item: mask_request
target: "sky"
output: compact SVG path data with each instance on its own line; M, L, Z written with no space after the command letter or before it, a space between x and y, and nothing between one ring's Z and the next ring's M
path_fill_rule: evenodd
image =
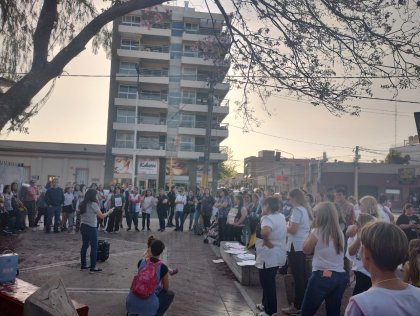
M354 156L353 150L357 145L370 150L361 150L361 161L370 161L375 158L379 160L384 159L389 147L394 145L396 132L397 145L402 145L409 136L417 134L412 112L420 110L420 105L370 100L350 100L351 104L362 106L362 111L359 117L344 116L340 117L333 116L325 108L313 106L306 101L298 100L295 96L283 95L275 95L270 98L266 106L270 109L271 116L268 115L259 99L255 96L252 103L262 124L254 127L252 131L245 133L242 128L243 122L236 115L234 101L241 99L241 91L231 90L226 97L230 102L230 113L224 121L230 124L229 137L221 144L230 148L238 165L238 172L242 169L244 157L257 156L259 150L280 150L284 158L320 158L325 151L330 161L351 161ZM59 77L52 95L36 117L28 124L29 134L9 133L0 135L0 139L33 141L106 144L107 114L109 90L109 78ZM106 58L105 52L100 51L96 56L88 46L84 51L65 67L66 72L73 75L110 75L110 60ZM420 90L404 91L397 98L401 100L419 101ZM391 96L385 91L376 91L376 97L384 98ZM201 11L205 9L195 0L196 9ZM395 117L395 107L397 112Z

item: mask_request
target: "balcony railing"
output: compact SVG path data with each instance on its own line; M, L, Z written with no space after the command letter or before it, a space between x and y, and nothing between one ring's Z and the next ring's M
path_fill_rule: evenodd
M190 128L206 128L207 126L207 121L195 121L195 123L194 123L187 121L185 122L180 122L180 123L179 127ZM214 122L212 124L212 129L224 130L228 129L228 124L224 123L219 124Z
M157 92L155 93L140 93L139 98L139 99L146 100L166 101L167 101L168 95L167 93ZM119 92L118 94L118 98L127 99L136 99L136 93L126 92Z
M137 142L137 148L140 149L160 150L165 150L166 146L165 142L157 142L152 140L150 141L141 141Z
M140 27L154 28L163 29L167 29L171 28L171 23L167 22L155 23L148 24L145 22L140 21L137 18L136 20L126 21L123 20L121 24L124 25Z
M164 118L146 117L145 118L144 116L139 118L139 123L141 124L158 125L166 125L166 119Z
M118 148L133 148L134 146L134 141L120 140L116 140L115 143L115 147Z
M180 151L193 152L204 152L207 146L203 145L185 144L181 144L179 149ZM227 153L227 147L223 146L211 146L210 149L210 153L220 153L224 154Z
M132 43L128 44L121 44L119 48L123 49L138 51L156 52L161 53L169 53L169 45L163 45L135 44Z
M190 34L207 35L219 35L221 32L221 30L215 30L212 28L203 28L199 29L185 29L184 32Z
M199 97L193 98L183 97L182 99L182 103L187 104L188 104L207 105L208 99L207 100L208 95L207 97ZM229 107L229 101L228 99L224 99L220 101L216 100L214 106L218 106Z
M147 68L143 68L141 69L140 70L140 76L147 77L167 77L169 73L167 69L159 69ZM138 72L134 69L128 68L120 68L119 70L119 74L126 75L128 76L126 77L136 77Z

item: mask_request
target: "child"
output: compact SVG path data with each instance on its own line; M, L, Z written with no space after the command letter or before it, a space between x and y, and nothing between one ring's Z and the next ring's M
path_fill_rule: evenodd
M404 265L404 274L403 281L411 284L416 287L420 287L420 239L412 239L409 244L409 257L408 261Z
M152 256L151 251L151 245L154 240L159 240L152 235L148 237L147 246L148 247L145 251L143 255L143 258L146 259L150 258ZM179 268L174 268L176 269L169 269L169 273L171 276L177 274L179 270L177 269Z
M366 270L361 259L360 248L361 248L360 239L360 231L366 224L375 220L373 216L365 213L361 213L358 217L356 222L357 230L357 235L348 238L348 247L346 257L353 262L352 269L355 276L356 282L355 286L353 290L353 296L358 294L366 291L372 286L370 273Z

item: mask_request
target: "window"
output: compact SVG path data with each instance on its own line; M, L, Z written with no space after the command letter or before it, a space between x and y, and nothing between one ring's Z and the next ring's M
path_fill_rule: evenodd
M401 195L400 189L385 189L385 194L390 201L400 201L400 193Z
M81 184L87 184L88 182L88 169L86 168L76 168L75 173L75 182L80 185Z
M180 139L180 151L194 151L194 137L190 136L181 136Z
M119 148L133 148L134 146L134 133L121 132L117 132L116 135L116 147Z
M167 101L167 93L169 93L165 90L160 91L146 90L142 90L140 96L141 99L152 100L156 100L160 101L162 100Z
M135 111L131 110L121 109L117 109L117 122L120 123L135 123Z
M120 65L119 72L122 74L128 74L137 75L136 66L136 64L132 63L125 62L121 62Z
M183 70L183 74L182 78L186 80L196 80L197 78L197 69L193 67L184 67Z
M140 16L128 15L124 15L122 19L122 24L126 25L135 26L140 26L141 21L141 17Z
M197 104L206 105L207 105L208 99L208 94L198 93L197 96Z
M139 42L138 40L122 39L121 42L120 48L122 49L133 50L139 50Z
M140 123L143 124L160 125L160 115L158 114L152 114L148 113L146 114L142 114L140 117Z
M181 113L180 116L180 127L194 128L195 124L195 117L193 114L189 114Z
M138 148L143 149L152 149L159 150L160 148L160 146L159 137L139 137L138 146Z
M196 91L194 90L183 90L182 93L182 103L191 104L195 104L196 102Z
M186 32L189 32L194 33L198 32L199 27L197 23L186 22L185 24L184 22L184 28Z
M118 96L119 98L132 99L136 99L137 93L137 88L136 86L120 85L119 88Z

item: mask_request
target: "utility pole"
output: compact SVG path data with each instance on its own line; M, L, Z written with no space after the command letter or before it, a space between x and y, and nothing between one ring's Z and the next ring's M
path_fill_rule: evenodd
M132 173L132 185L135 186L136 168L137 147L137 142L138 120L138 106L140 95L139 77L140 75L140 66L138 62L135 66L135 67L137 74L137 92L136 97L135 118L134 136L133 153L133 157L132 162L133 160Z
M359 146L357 146L355 147L355 151L354 168L355 168L354 173L354 195L356 200L359 200L358 184L359 180L358 181L359 159L360 159L359 152Z
M216 85L214 74L210 79L209 86L209 93L207 101L208 110L207 112L206 133L204 153L204 163L203 170L202 183L201 184L203 188L208 188L209 182L208 184L209 176L210 157L211 149L211 141L212 121L213 111L214 99L214 95L215 83ZM215 175L213 175L213 180L214 182Z

